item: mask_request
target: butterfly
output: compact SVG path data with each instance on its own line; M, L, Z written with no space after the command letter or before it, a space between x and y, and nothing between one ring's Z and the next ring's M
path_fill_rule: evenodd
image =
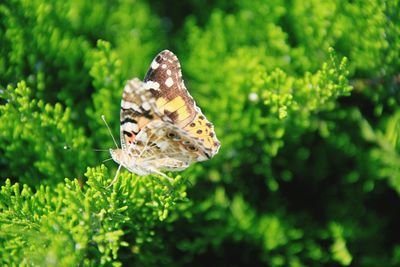
M120 131L121 149L110 149L112 158L119 166L116 178L121 166L138 175L159 174L168 178L163 172L168 171L181 171L188 167L191 163L210 159L218 152L220 145L215 133L213 124L208 121L189 93L183 81L180 62L174 53L165 49L154 58L143 81L135 78L127 82L123 91L120 114Z

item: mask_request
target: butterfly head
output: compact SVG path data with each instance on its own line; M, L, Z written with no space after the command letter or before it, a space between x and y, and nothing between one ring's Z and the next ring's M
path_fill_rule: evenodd
M130 154L126 151L122 149L110 149L110 153L112 157L113 160L118 164L124 167L130 171L139 175L146 175L152 172L144 167L146 166L143 161L142 163L141 157Z

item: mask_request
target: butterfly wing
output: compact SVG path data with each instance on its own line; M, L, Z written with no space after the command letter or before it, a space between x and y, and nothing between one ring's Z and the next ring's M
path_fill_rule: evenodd
M206 158L210 158L215 155L218 151L220 144L216 136L213 125L207 120L189 93L182 78L181 66L177 57L171 51L165 50L157 55L152 62L144 80L144 87L149 89L156 101L156 106L159 112L172 122L176 126L188 134L191 138L195 140L196 149L202 151Z
M146 126L151 121L157 119L161 119L164 121L172 121L156 108L155 100L149 89L144 87L142 82L137 78L128 81L125 85L121 102L120 121L120 130L121 146L123 150L135 142L136 137L142 128Z
M173 171L185 169L194 161L202 161L207 159L206 155L202 151L198 149L199 145L195 139L194 139L185 131L171 123L160 120L154 120L144 127L137 136L136 141L134 146L131 146L131 151L132 155L138 155L135 160L142 166L149 166L146 168L165 171L168 170Z

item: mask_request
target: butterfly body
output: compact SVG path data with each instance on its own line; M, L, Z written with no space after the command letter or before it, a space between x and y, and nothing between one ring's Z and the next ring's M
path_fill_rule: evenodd
M171 51L164 50L154 58L143 82L136 78L128 81L124 89L121 104L120 121L121 125L120 129L121 149L109 149L113 160L126 168L131 172L141 175L156 173L160 174L165 171L179 171L184 169L194 162L207 160L214 156L218 151L220 144L215 134L213 126L205 117L185 87L178 59Z

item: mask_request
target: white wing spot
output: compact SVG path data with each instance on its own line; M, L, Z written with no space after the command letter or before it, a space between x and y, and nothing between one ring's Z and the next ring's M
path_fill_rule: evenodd
M142 105L143 109L146 110L150 110L151 106L150 106L149 102L144 102Z
M128 83L127 83L125 87L124 86L124 91L128 93L132 93L134 90L133 85L132 85Z
M144 82L143 88L148 90L150 89L159 90L160 86L161 85L157 82L154 82L149 80L149 82L148 80L145 84Z
M168 67L167 66L166 64L162 64L162 68L164 69Z
M140 110L137 104L136 104L132 102L127 102L129 101L122 100L121 103L121 107L125 109L132 109L136 111L139 111Z
M145 132L143 132L141 131L136 138L137 141L140 141L144 143L147 141L148 137L147 133Z
M165 82L165 84L167 87L171 87L174 83L171 77L169 77Z
M153 60L151 64L151 68L153 69L157 69L158 68L160 64L154 60Z
M129 122L127 122L123 124L122 127L125 130L129 132L133 132L132 131L136 133L139 131L138 125L135 123Z
M171 76L172 73L170 69L169 69L165 72L167 72L167 75Z

